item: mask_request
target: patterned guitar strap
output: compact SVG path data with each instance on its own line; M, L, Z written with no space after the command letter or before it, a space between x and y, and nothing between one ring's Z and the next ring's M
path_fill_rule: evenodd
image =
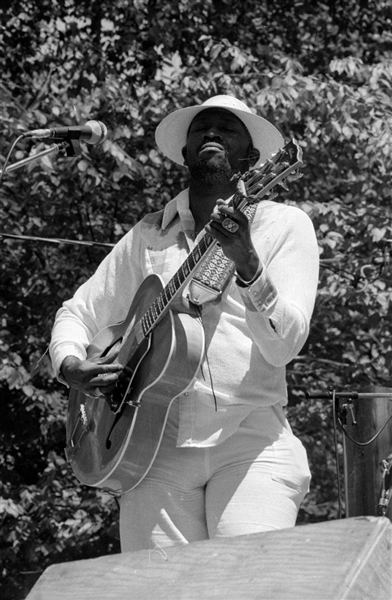
M191 302L197 305L201 305L211 301L219 302L225 288L235 272L235 266L233 262L225 256L220 245L215 244L197 270L190 283L189 288L189 298ZM257 207L257 203L247 205L243 211L250 224L253 220Z

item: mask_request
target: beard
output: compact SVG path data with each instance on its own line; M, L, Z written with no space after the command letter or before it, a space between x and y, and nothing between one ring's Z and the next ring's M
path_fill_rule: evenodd
M203 184L226 183L230 181L233 174L233 171L225 155L216 155L211 158L206 160L205 158L199 157L189 169L190 175L195 183Z

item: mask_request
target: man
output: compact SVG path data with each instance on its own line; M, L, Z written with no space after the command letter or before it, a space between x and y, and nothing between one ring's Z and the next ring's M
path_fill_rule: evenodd
M184 190L161 211L146 216L120 241L94 274L58 312L51 341L51 356L60 380L90 395L111 390L121 375L121 365L103 360L98 364L86 360L86 349L94 335L108 325L124 319L138 287L149 274L156 273L167 283L206 230L217 240L224 255L234 263L235 270L221 294L212 300L196 301L192 283L183 290L183 297L199 304L199 313L205 336L205 351L202 363L188 389L172 402L160 449L150 470L138 486L121 497L120 532L123 551L162 547L220 536L230 536L294 526L299 506L307 491L310 478L305 450L291 430L284 413L286 402L285 365L297 355L306 340L315 299L318 276L318 250L313 226L305 213L298 208L266 200L259 202L255 215L248 219L241 211L226 203L236 190L235 174L259 165L284 145L282 136L272 124L252 113L245 104L230 96L216 96L198 106L181 109L167 116L157 128L156 138L158 146L164 155L189 169L189 190Z

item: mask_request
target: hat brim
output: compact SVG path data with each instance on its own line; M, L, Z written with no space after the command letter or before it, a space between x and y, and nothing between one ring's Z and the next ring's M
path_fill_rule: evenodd
M191 123L197 114L204 110L215 107L211 106L199 105L201 106L193 106L177 110L163 119L156 129L155 137L157 145L164 155L176 163L180 165L184 166L184 159L182 153L182 149L186 144L188 131ZM237 116L244 124L247 128L252 138L254 147L260 152L259 160L253 165L253 169L259 166L284 146L284 139L278 129L267 120L253 113L225 106L221 107L228 110Z

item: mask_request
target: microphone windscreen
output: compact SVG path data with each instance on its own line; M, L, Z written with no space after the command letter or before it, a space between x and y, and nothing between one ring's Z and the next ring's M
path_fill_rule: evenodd
M100 121L90 120L86 124L91 130L91 134L89 138L84 140L88 143L95 145L101 144L105 141L108 132L105 124Z

